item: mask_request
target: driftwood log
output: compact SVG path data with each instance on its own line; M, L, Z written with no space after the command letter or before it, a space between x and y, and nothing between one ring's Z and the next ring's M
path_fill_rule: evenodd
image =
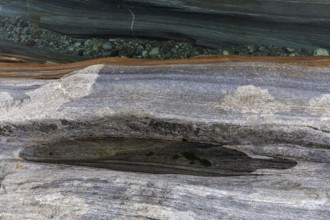
M207 57L186 60L160 61L141 61L125 59L102 59L70 64L38 64L6 63L0 64L0 219L309 219L330 219L330 60L325 58L275 59L265 58Z
M288 0L255 0L251 1L233 0L229 1L219 0L113 0L95 0L91 1L79 0L0 0L0 11L2 15L25 15L41 26L65 34L82 37L99 36L103 37L116 36L158 38L172 39L189 41L199 45L214 47L228 43L264 44L289 47L311 48L320 47L330 49L330 42L328 38L330 34L330 2L322 0L298 0L294 1Z

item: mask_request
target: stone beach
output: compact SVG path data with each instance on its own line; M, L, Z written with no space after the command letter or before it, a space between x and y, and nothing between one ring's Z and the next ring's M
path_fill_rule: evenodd
M277 47L270 45L244 45L228 44L224 46L219 46L219 48L208 48L197 46L187 42L179 42L172 40L158 40L140 39L134 38L130 39L126 38L75 38L57 33L49 30L43 29L32 23L21 16L14 17L0 17L0 38L22 44L31 47L36 47L54 50L61 53L79 56L88 59L94 58L109 57L143 58L156 59L167 59L188 58L203 55L221 55L264 56L328 56L329 52L325 49L321 48L310 49L304 48Z

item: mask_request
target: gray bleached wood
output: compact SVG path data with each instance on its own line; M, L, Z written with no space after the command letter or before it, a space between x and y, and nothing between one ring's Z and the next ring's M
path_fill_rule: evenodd
M49 80L2 78L0 82L0 185L0 218L5 219L151 219L328 219L330 215L330 166L329 162L330 154L330 80L329 67L318 67L262 62L233 62L201 64L146 65L93 65L74 72L59 79ZM220 167L214 177L203 177L213 165L222 163L216 160L221 153L231 159L232 168L238 168L235 164L250 166L241 173L227 167ZM128 141L120 154L112 154L120 150L93 140L106 140L115 143L119 136ZM184 145L184 150L177 152L177 163L157 154L170 152ZM130 162L139 167L138 173L125 163L117 163L112 171L113 160ZM259 161L261 165L270 160L276 162L266 168L246 161ZM155 156L155 160L149 159L141 166L140 156L151 158ZM215 150L204 144L217 145L221 150ZM161 141L160 146L149 144L153 140ZM154 165L157 161L159 166L150 170L148 164ZM137 157L128 156L130 151L135 153ZM203 143L196 147L189 143ZM81 143L77 140L92 141ZM175 165L168 170L169 164ZM68 158L77 160L72 162Z

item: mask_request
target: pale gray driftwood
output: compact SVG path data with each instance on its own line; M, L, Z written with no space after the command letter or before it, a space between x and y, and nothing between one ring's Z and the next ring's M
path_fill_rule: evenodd
M93 65L56 80L46 80L1 78L0 83L0 219L309 219L330 219L330 76L328 67L304 67L286 64L249 62L229 62L227 63L130 66L120 65Z

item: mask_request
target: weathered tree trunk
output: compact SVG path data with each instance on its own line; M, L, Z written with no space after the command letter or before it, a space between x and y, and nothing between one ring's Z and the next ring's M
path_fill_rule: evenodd
M124 59L97 60L80 63L55 65L0 64L0 71L0 180L0 219L6 219L151 219L330 219L330 88L329 59L306 59L270 60L251 58L230 58L209 57L178 61L139 61ZM24 73L25 79L15 78ZM41 80L32 78L55 78Z
M1 13L5 15L24 14L32 19L43 27L66 34L83 37L90 36L115 36L161 38L191 41L199 45L214 47L227 43L268 44L279 46L312 48L317 47L330 48L330 42L327 38L330 34L330 2L321 0L310 1L306 0L291 1L287 0L260 0L248 1L234 0L230 1L216 0L180 0L165 1L161 0L95 0L91 1L65 0L0 0Z

